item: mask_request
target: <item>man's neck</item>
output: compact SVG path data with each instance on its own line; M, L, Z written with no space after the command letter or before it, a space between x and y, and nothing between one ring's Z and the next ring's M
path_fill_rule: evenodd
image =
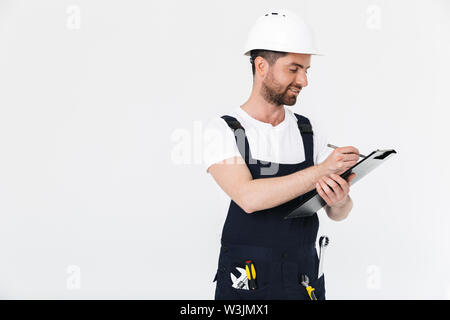
M285 113L284 106L276 106L265 101L260 101L260 103L248 101L241 106L241 107L245 112L255 119L262 122L269 123L273 126L275 126L284 121L285 117Z

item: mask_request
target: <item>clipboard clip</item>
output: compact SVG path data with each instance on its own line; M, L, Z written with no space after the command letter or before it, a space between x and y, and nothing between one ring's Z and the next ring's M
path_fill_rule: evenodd
M397 153L395 150L388 150L386 151L382 154L378 156L374 157L374 159L382 160L389 156L390 154ZM382 150L378 150L376 151L380 151Z

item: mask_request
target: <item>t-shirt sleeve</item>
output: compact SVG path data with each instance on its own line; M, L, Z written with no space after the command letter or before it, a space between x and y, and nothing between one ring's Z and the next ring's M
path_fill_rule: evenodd
M328 134L324 128L319 124L313 120L310 120L313 129L314 137L313 139L314 143L314 164L316 165L322 163L334 150L326 145L329 143L328 138Z
M207 173L209 173L208 169L211 165L222 161L226 159L237 157L239 158L237 163L245 163L238 149L233 131L223 119L219 117L216 117L211 120L206 127L204 133L204 165Z

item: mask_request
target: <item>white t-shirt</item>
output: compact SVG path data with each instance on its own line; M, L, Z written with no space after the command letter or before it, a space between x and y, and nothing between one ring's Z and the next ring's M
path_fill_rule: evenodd
M237 119L245 130L252 157L258 160L283 164L293 164L305 161L305 155L302 137L299 130L296 117L292 111L283 105L285 112L285 117L283 121L276 126L257 120L249 115L240 107L227 114ZM223 160L234 157L238 157L241 163L245 163L239 151L234 134L223 118L215 117L210 121L205 130L205 139L204 162L207 172L210 166ZM313 130L314 156L314 165L318 164L325 160L333 150L327 146L328 141L327 135L309 118Z

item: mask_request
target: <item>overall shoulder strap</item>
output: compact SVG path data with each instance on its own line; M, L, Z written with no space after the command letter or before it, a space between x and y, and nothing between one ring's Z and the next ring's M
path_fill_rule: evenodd
M305 159L311 162L313 166L314 164L314 152L313 131L312 126L308 118L305 117L294 113L297 119L298 128L299 128L302 137L305 153Z
M250 158L251 156L245 132L245 130L237 119L233 117L228 115L225 115L220 118L224 119L233 132L235 136L237 146L240 153L243 159L248 163L249 158L246 157L247 154Z
M305 117L294 113L297 118L298 122L298 127L302 135L305 134L313 134L313 132L311 124L308 118Z
M228 125L233 131L237 129L241 129L245 131L245 130L237 119L233 117L228 115L224 115L224 116L220 117L225 120Z

